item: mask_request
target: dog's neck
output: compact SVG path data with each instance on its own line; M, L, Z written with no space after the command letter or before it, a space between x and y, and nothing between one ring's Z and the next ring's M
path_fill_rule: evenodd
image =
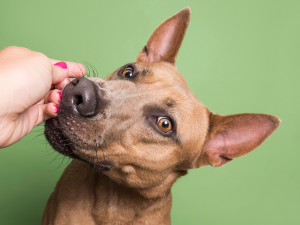
M133 225L137 224L170 225L171 221L170 215L172 202L171 185L166 188L162 189L165 184L151 188L140 190L136 190L117 183L102 173L96 172L85 163L75 160L74 159L66 169L48 203L48 208L55 207L59 212L54 216L46 207L47 216L44 215L43 221L54 221L58 224L65 220L69 222L71 217L73 222L85 221L85 224L102 225L132 224Z
M155 224L170 224L170 215L172 200L170 189L161 196L159 197L148 199L141 195L136 191L118 184L103 174L95 174L94 197L94 205L92 213L95 221L99 221L99 224L103 224L104 220L108 224L145 224L146 220L148 225L150 224L155 216Z

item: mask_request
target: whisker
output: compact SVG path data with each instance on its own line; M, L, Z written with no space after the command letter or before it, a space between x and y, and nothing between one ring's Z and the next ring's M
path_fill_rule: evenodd
M91 71L90 64L84 61L84 64L86 68L86 74L84 74L88 77L91 77L90 73L91 75Z
M104 152L103 148L101 148L102 152L103 160L106 161ZM103 142L103 146L105 146L105 140L104 139L100 134L99 138L101 138Z
M49 162L48 161L48 165L49 165L55 161L58 157L59 155L60 157L60 153L57 153L56 157ZM53 152L54 152L54 151L53 150Z
M64 166L68 165L70 162L71 158L69 157L68 156L68 160Z
M38 134L32 138L32 142L33 141L39 137L43 136L44 134L45 133L41 133L39 134Z
M99 77L98 74L98 72L96 68L94 68L96 67L91 65L93 73L93 76L98 77Z
M98 161L98 152L97 148L95 149L96 155L96 164Z
M66 157L66 156L63 155L63 158L58 168L57 169L61 167Z
M95 66L93 66L89 63L85 61L84 62L84 63L86 67L87 71L86 75L88 76L86 77L99 77L98 71L97 70Z
M80 69L82 76L83 78L84 76L82 69L80 67Z

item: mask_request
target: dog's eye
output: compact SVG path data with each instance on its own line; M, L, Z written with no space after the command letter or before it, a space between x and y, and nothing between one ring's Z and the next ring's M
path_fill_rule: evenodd
M158 117L157 122L157 124L159 128L162 132L166 133L172 130L172 124L169 118L165 117Z
M122 77L125 78L132 78L133 76L133 67L131 66L130 66L126 67L126 68L122 73Z

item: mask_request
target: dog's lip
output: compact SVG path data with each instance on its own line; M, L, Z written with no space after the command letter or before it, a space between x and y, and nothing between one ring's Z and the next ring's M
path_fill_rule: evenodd
M77 158L77 157L74 153L72 146L68 139L64 136L58 124L59 123L56 117L51 119L47 120L45 126L45 135L48 141L53 148L60 153L64 155L68 156L72 158Z
M86 141L82 136L81 138L79 134L81 134L85 133L87 128L85 128L82 126L77 126L83 122L86 123L85 118L82 118L74 115L70 113L62 106L61 106L58 113L57 117L49 120L54 120L55 123L51 123L50 129L51 128L57 130L61 135L61 137L66 144L67 147L71 149L74 154L76 154L77 149L93 149L97 147L99 148L100 147L102 143L92 143L88 141ZM83 128L84 131L78 132L78 127Z
M107 172L112 170L113 169L113 165L110 163L106 161L102 162L94 163L96 164L88 162L86 160L82 160L84 161L87 163L88 163L89 166L97 172Z
M53 148L60 153L74 159L76 159L86 163L94 170L97 172L107 172L113 169L113 165L109 162L108 161L92 162L90 160L84 159L89 157L84 157L80 154L77 154L79 150L74 147L72 141L65 137L59 125L59 122L57 118L53 118L47 121L46 120L47 127L47 131L45 130L46 137ZM51 131L52 129L52 133L51 135ZM54 136L52 136L53 134L54 132Z
M74 153L77 159L86 163L93 169L97 172L106 172L111 171L114 167L112 163L104 159L103 161L98 161L94 162L94 160L92 161L88 155L76 154L76 150L75 149Z

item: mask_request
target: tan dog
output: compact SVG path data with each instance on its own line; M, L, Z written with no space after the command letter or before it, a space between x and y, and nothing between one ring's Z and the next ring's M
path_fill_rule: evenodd
M97 78L81 78L73 80L64 90L58 117L47 121L45 135L55 150L74 159L64 172L48 202L43 219L42 225L80 225L111 225L140 224L155 225L170 224L171 196L170 190L173 183L190 169L208 165L219 167L229 162L234 158L247 154L259 145L278 127L280 120L272 115L260 114L241 114L225 116L212 113L196 99L189 89L181 74L176 70L175 63L177 54L185 34L190 18L190 9L186 8L164 22L154 31L147 44L138 55L136 62L128 64L115 71L104 80Z

